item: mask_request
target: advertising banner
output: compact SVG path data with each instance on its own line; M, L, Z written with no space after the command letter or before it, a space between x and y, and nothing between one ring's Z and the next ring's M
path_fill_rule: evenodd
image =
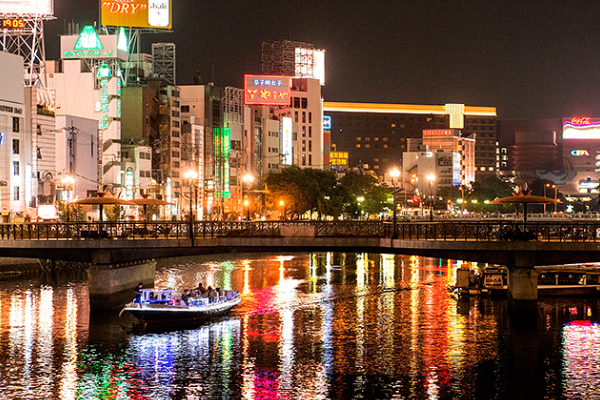
M115 26L156 29L171 29L172 25L172 4L171 0L101 0L101 17L102 25L107 26Z
M600 118L582 117L574 117L572 118L567 118L563 119L563 139L600 139Z
M53 14L53 0L0 0L0 16L7 15L34 16L48 16Z

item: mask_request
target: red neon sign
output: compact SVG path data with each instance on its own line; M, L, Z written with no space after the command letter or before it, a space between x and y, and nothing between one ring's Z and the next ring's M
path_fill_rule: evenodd
M259 75L245 75L245 104L250 105L290 105L290 92L291 80L289 76Z
M571 123L578 125L585 125L590 124L591 120L591 117L573 117L571 121Z

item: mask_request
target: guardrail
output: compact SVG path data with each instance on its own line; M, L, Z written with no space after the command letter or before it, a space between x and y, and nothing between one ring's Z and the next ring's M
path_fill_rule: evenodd
M221 222L199 221L193 222L164 221L166 222L140 222L46 223L0 224L0 240L51 240L136 239L172 239L234 237L280 237L288 235L291 229L305 229L303 235L318 237L365 237L388 238L392 236L392 223L387 221L285 221ZM405 240L460 241L513 241L578 242L583 241L600 242L600 221L582 222L528 222L526 230L521 222L489 221L480 221L398 222L397 227L397 238Z

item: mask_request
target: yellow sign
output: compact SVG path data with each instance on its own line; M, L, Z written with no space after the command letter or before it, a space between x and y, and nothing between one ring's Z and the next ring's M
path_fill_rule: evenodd
M331 152L330 154L330 158L333 159L333 158L340 159L348 159L348 152Z
M115 26L145 28L158 29L171 29L172 25L172 15L171 0L101 0L101 15L102 25L107 26Z

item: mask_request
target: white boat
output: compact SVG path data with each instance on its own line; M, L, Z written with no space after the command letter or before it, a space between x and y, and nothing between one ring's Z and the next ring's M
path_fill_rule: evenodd
M220 291L218 296L212 301L208 298L189 299L185 302L171 289L141 289L140 301L136 301L126 304L120 314L128 312L137 318L147 323L182 322L188 323L192 322L196 322L223 315L239 304L241 300L239 292L235 291Z
M567 296L596 295L600 294L600 264L594 263L592 264L568 264L548 266L536 266L535 269L538 273L538 296ZM465 269L458 269L454 289L457 294L464 295L494 294L505 293L508 287L508 276L506 267L487 267L478 276L473 270Z

